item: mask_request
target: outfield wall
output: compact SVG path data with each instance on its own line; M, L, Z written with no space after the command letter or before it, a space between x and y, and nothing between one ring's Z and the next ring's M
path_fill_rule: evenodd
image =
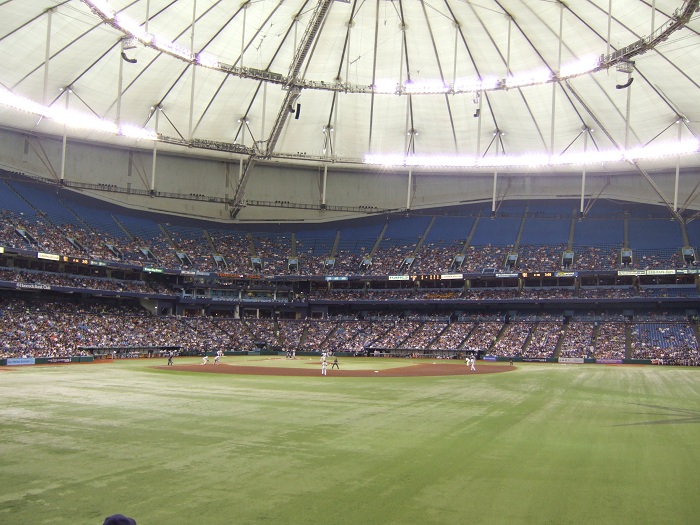
M73 357L35 357L29 358L25 357L19 358L6 358L0 359L0 366L25 366L51 364L85 363L89 363L94 362L94 356L75 356Z

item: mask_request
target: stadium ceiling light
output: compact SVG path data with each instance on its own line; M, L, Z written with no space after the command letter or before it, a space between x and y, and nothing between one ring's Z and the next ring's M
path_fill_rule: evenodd
M365 164L389 167L487 168L525 167L530 168L571 165L588 165L613 162L632 162L640 160L698 153L700 142L695 139L649 146L622 151L612 151L590 152L583 154L569 154L556 156L538 155L478 157L413 155L407 156L395 154L384 155L380 154L369 154L364 156L363 160Z
M154 37L145 31L142 26L124 14L120 13L114 17L117 24L125 30L128 35L135 41L141 42L146 45L152 45Z
M27 113L43 117L72 128L85 129L91 130L138 139L157 140L158 138L156 133L134 125L126 124L119 126L112 121L100 118L96 116L70 110L60 107L45 106L7 91L0 94L0 105Z
M543 69L511 75L504 79L491 79L481 78L455 81L454 85L449 85L440 80L408 81L402 84L387 80L377 81L374 85L364 86L291 78L286 78L281 74L263 70L230 66L214 57L202 57L162 37L145 32L141 25L116 12L107 0L82 0L103 21L146 45L191 63L215 69L229 74L303 88L360 93L395 94L461 94L479 91L504 90L556 82L610 68L621 63L629 63L630 59L645 52L666 40L674 32L685 27L698 7L698 0L684 0L673 16L650 35L607 55L587 56L561 66L559 72Z
M91 0L88 3L92 9L96 11L103 16L110 19L115 17L115 11L111 7L109 3L105 0Z

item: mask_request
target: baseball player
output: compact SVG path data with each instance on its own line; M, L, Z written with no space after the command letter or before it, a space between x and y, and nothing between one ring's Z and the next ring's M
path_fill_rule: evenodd
M172 366L173 365L173 361L174 353L172 350L168 355L168 360L167 364L168 366Z
M325 354L324 354L321 359L322 367L322 374L323 376L327 375L327 362Z
M208 361L208 356L205 354L203 357L202 361L202 365L206 365Z
M470 364L470 370L472 371L476 371L475 365L476 357L474 356L472 356Z
M220 359L223 354L223 352L222 350L218 350L214 359L214 363L217 365L219 364Z
M336 368L339 369L339 365L337 357L335 357L331 367L332 369Z

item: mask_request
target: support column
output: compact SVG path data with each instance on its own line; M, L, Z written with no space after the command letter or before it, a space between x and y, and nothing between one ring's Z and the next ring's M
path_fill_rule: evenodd
M410 211L411 205L411 200L412 178L412 167L409 167L408 174L408 185L407 190L406 205L406 209Z
M584 162L582 169L581 195L580 200L580 216L583 216L584 212L585 183L586 181L586 165ZM588 135L590 130L586 127L584 130L584 146L583 150L585 159L587 151Z
M495 216L496 210L497 181L498 175L498 171L496 167L494 170L493 184L492 197L492 208L491 213L492 217ZM496 148L495 152L496 158L498 157L500 148L501 132L497 128L496 133Z
M611 34L612 12L612 0L609 0L608 11L607 37L606 39L607 43L607 47L606 56L609 56L611 52Z
M115 122L119 127L121 119L122 92L123 84L123 69L124 61L122 57L124 53L124 40L122 39L120 46L120 57L118 58L119 64L118 73L117 91L116 109Z
M45 53L44 72L43 95L43 104L48 106L48 84L49 74L50 52L51 38L52 20L52 16L55 9L49 9L47 12L47 27L46 40Z
M197 68L195 64L192 64L191 90L190 99L189 117L188 136L188 141L192 142L193 134L193 117L195 96L196 76ZM190 37L191 41L190 50L193 56L195 56L195 28L196 18L197 0L193 0L192 23L191 33Z
M156 164L157 156L157 147L158 141L154 140L153 144L152 161L152 170L150 187L150 191L153 193L155 190ZM155 132L157 136L159 125L159 115L161 110L160 106L156 106L154 110L156 112L155 119Z
M144 27L144 30L147 34L148 32L150 17L150 0L146 0L146 11Z
M65 179L66 149L67 149L67 122L68 121L64 120L62 145L61 158L60 183L63 183ZM69 103L70 93L72 92L70 87L65 89L65 105L66 117L69 111Z
M241 34L241 46L239 66L244 68L244 60L245 40L246 18L247 13L247 9L249 5L249 2L245 2L247 3L243 6L243 18Z
M633 87L634 86L630 85L626 88L627 92L626 117L625 118L625 150L626 152L629 148L630 121L631 115L631 95Z
M496 205L497 183L497 179L498 173L496 168L494 171L493 181L492 202L492 208L491 210L492 216L495 216L496 210Z
M557 82L552 82L552 97L551 116L550 139L550 149L549 154L554 155L555 132L556 132L555 126L556 122L556 104ZM559 3L560 12L559 25L559 33L558 37L559 41L558 51L557 68L558 74L561 70L562 49L563 43L563 16L564 12L563 7L563 3Z
M680 163L680 153L676 160L675 180L674 187L674 191L673 210L676 211L678 210L678 195L679 185ZM678 142L680 146L682 135L683 118L680 116L677 122L678 128Z

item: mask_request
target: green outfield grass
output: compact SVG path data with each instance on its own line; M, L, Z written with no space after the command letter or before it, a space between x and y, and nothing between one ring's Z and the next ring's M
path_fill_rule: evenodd
M204 374L151 368L165 359L62 366L28 367L0 371L0 524L101 524L105 516L118 512L134 517L139 525L348 524L687 524L700 522L700 370L668 367L522 364L513 372L475 376L384 378L283 377ZM378 366L377 360L344 360L342 366Z

